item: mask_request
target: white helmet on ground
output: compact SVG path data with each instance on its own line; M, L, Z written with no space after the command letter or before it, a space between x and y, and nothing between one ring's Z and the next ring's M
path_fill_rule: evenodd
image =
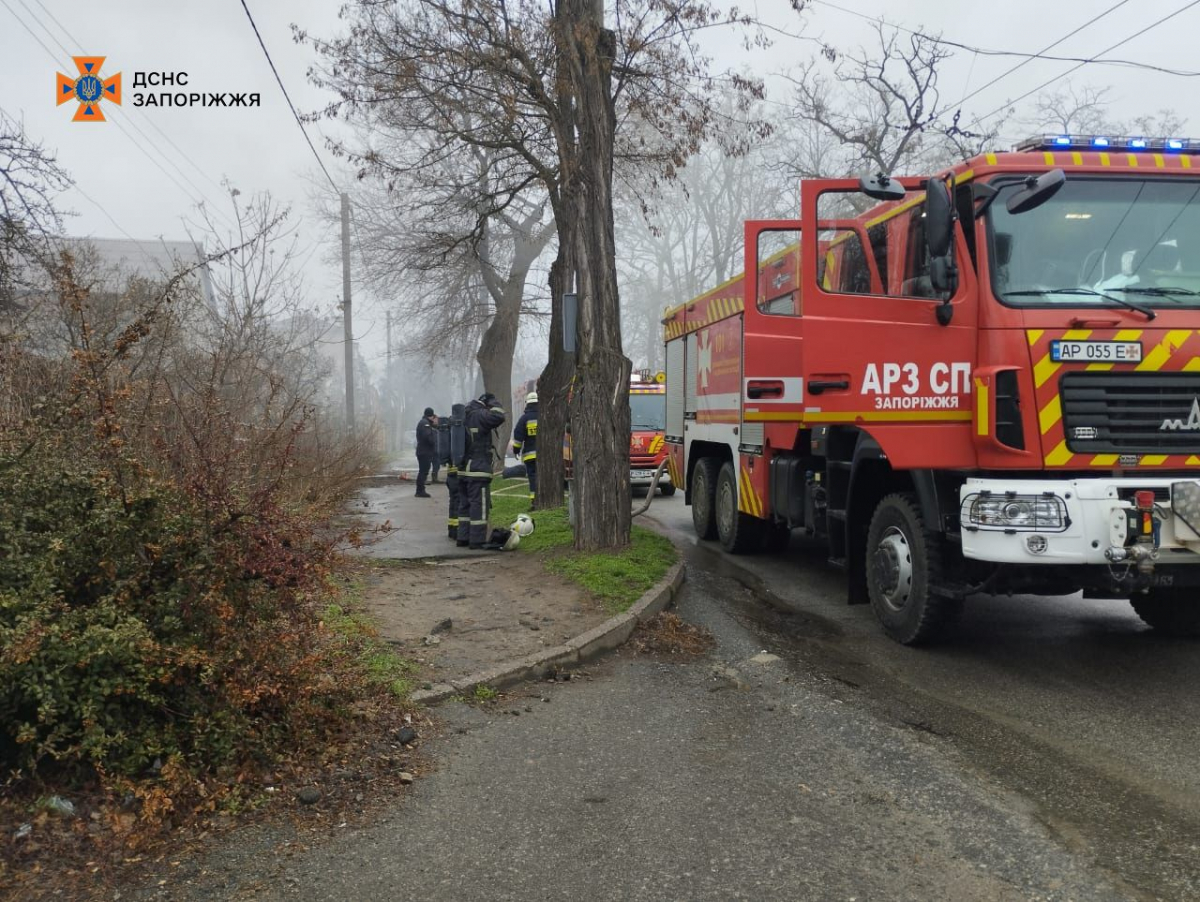
M532 534L535 528L535 522L528 514L520 513L510 528L514 534L524 537Z

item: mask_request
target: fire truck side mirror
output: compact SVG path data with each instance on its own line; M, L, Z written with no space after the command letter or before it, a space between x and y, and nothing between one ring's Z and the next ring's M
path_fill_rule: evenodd
M1055 169L1036 177L1027 180L1023 189L1009 196L1006 202L1006 207L1009 213L1015 215L1027 212L1039 206L1054 196L1062 187L1065 183L1065 172L1060 169Z
M953 209L949 191L945 183L940 178L930 178L927 183L926 194L925 224L928 249L932 258L944 258L951 252L953 232Z
M873 199L881 201L894 201L901 200L905 194L905 190L899 181L891 178L882 172L872 177L861 177L859 181L860 191Z
M953 253L953 245L955 214L950 189L942 179L934 177L928 180L926 186L925 221L927 246L930 255L929 276L931 287L943 298L936 311L939 325L948 326L953 316L953 307L949 300L958 287L958 272Z

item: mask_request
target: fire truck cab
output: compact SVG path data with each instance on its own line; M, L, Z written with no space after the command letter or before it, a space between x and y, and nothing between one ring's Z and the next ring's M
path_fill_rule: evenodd
M655 472L667 457L664 432L666 413L666 374L662 372L654 374L644 370L631 373L628 397L630 409L630 488L650 488ZM565 473L568 479L572 477L573 459L569 428L564 436L563 455ZM658 481L658 488L664 496L674 496L677 487L665 468Z
M664 433L666 412L665 399L666 392L665 373L651 374L647 372L631 374L629 397L631 421L630 464L630 483L632 487L650 487L655 471L667 456ZM666 470L659 477L658 487L664 496L674 495L676 488Z
M785 548L795 529L826 543L831 561L848 571L851 602L870 602L886 633L905 645L933 639L952 623L969 594L1009 592L1129 599L1142 619L1160 632L1200 635L1200 170L1200 142L1135 137L1055 135L1030 140L1012 152L984 154L928 178L803 181L800 219L745 223L745 274L665 313L667 400L666 435L673 484L684 486L697 533L735 553Z

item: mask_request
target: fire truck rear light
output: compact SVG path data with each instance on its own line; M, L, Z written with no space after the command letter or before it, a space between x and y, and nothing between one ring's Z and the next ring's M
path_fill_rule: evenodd
M1139 511L1152 511L1154 506L1154 492L1151 490L1140 490L1135 493L1135 502L1136 506Z
M1067 528L1068 520L1065 502L1054 494L1030 495L1007 493L1003 495L971 494L964 500L960 517L965 526L989 530L1060 532Z

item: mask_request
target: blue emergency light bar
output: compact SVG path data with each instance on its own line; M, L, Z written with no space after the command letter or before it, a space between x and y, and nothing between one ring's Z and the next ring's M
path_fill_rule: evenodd
M1099 151L1156 152L1200 154L1200 141L1184 138L1165 137L1161 138L1148 138L1140 136L1120 136L1048 134L1029 138L1016 146L1016 152L1067 150L1080 151Z

